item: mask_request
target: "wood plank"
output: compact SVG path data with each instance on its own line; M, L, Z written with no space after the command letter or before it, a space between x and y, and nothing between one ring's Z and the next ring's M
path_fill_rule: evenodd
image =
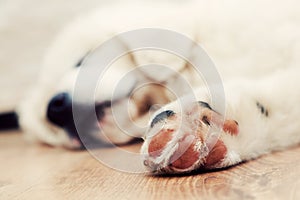
M43 145L31 144L25 143L18 131L14 133L4 134L0 134L0 199L122 199L216 199L300 199L300 147L298 147L264 156L256 160L241 164L237 166L227 169L218 171L181 176L157 177L144 174L136 174L121 172L107 167L94 158L86 151L79 151L73 152L58 148L53 148ZM125 147L126 150L135 152L139 149L139 144ZM114 149L104 149L100 151L106 155L110 156Z

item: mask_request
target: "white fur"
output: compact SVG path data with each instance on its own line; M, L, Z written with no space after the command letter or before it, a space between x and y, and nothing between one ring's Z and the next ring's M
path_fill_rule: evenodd
M300 28L300 18L298 13L299 3L295 1L281 1L259 0L243 2L238 0L231 0L225 2L221 1L201 1L193 2L183 5L149 3L145 4L129 4L99 9L85 16L79 17L62 31L49 49L38 82L18 109L19 113L21 126L30 137L54 146L73 147L64 131L48 122L45 116L47 105L51 97L60 91L67 91L72 92L78 69L73 68L80 58L114 35L129 30L148 27L170 29L186 35L201 44L214 61L222 77L225 81L240 77L240 79L226 87L227 105L227 114L238 120L241 125L241 133L235 141L229 137L224 138L226 143L235 153L228 154L228 163L234 164L238 161L251 158L274 149L282 148L298 143L300 134L296 134L298 109L297 104L300 99L298 91L290 91L300 85L295 76L299 72L300 44L299 40ZM133 53L134 61L127 55L112 65L103 81L107 87L98 89L96 96L98 101L104 101L111 98L111 92L119 79L134 67L142 64L157 63L166 65L178 70L184 66L185 62L172 55L160 52L146 51ZM107 111L106 120L102 125L109 140L116 143L127 143L132 137L124 134L114 124L110 111ZM270 118L264 120L253 105L254 98L270 109ZM126 107L126 93L130 91L130 83L118 98L125 100L115 107L122 116L122 108ZM282 77L264 77L277 69L293 68L294 72L282 72ZM190 74L184 74L196 88L202 86L197 77ZM128 131L133 131L132 135L142 136L145 128L127 127ZM134 101L130 107L130 111L134 117L139 108ZM145 115L136 120L144 121L149 119L149 115ZM126 125L130 119L125 116L121 123ZM152 78L164 79L165 73L161 76ZM167 102L171 99L160 99L160 102ZM250 81L246 79L261 79ZM261 138L256 140L252 138Z
M300 71L299 67L297 67L277 72L260 80L244 81L239 81L237 87L237 82L230 83L226 89L227 97L227 117L235 119L239 122L240 133L235 139L234 137L224 136L224 140L227 147L240 155L241 160L247 160L269 152L283 149L300 143L300 135L299 131L300 127L296 120L299 118L299 112L298 103L300 99L300 90L296 87L300 85L300 81L298 75ZM268 111L268 116L264 116L256 106L254 101L258 101L263 104Z
M226 167L248 160L255 158L264 154L294 146L300 144L300 126L297 122L299 118L300 110L297 105L300 99L300 91L298 87L300 83L299 75L300 71L300 67L292 67L285 70L279 70L260 79L238 79L224 83L226 98L226 109L225 118L237 120L239 127L239 131L238 135L231 135L217 128L211 127L208 136L217 133L214 140L219 139L223 141L227 149L227 153L221 164L211 167ZM158 158L152 160L158 166L157 170L163 169L168 172L169 159L177 149L176 145L181 138L188 133L194 132L198 125L194 125L182 118L180 122L171 120L162 126L165 129L176 129L176 133ZM199 110L188 104L184 100L180 99L167 105L155 113L155 116L165 110L171 110L177 113L183 113L187 112L192 113L196 116L189 115L185 118L199 119ZM148 148L152 138L156 134L162 129L158 125L148 130L141 152L146 155L145 159L148 159ZM198 88L195 92L197 101L211 102L211 98L206 88ZM198 163L194 165L187 169L172 171L168 173L177 173L189 171L197 169ZM261 112L256 103L260 102L268 112L268 116ZM198 162L206 155L206 151L201 151L202 153L199 158ZM191 99L188 96L184 98ZM207 142L200 145L206 145Z

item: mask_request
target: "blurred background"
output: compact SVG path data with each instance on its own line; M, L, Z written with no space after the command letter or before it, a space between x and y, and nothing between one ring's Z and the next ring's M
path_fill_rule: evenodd
M85 12L94 7L108 2L112 3L114 0L108 1L102 0L63 0L65 1L55 0L42 1L36 0L1 0L0 3L0 88L1 92L0 99L0 112L7 111L14 109L17 104L28 88L34 84L46 50L59 30L76 15Z
M77 15L84 13L96 7L114 3L119 1L113 0L52 0L1 0L0 3L0 89L1 93L0 98L0 112L9 111L14 109L24 94L31 85L35 83L44 55L47 49L60 29Z

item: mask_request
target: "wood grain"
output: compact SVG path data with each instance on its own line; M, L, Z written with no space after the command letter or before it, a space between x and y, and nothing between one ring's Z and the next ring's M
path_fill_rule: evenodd
M256 160L245 163L239 165L225 170L195 174L183 176L160 177L143 174L136 174L121 172L107 167L101 163L85 151L80 151L74 152L42 145L25 143L19 132L4 134L0 134L0 199L113 199L156 199L246 199L300 199L300 147L298 147L264 156ZM136 152L140 144L124 147L126 150ZM114 149L102 149L101 152L105 155L110 156Z

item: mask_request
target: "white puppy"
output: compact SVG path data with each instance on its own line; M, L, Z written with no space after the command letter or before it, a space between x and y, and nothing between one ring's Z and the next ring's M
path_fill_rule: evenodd
M80 17L63 30L53 44L46 56L44 66L36 86L18 109L19 121L22 128L30 138L55 146L64 146L70 148L80 148L82 145L73 121L72 106L72 96L80 66L85 64L85 57L99 45L119 33L141 28L162 28L178 32L201 44L213 59L225 83L226 107L225 118L231 118L223 123L220 114L204 102L211 102L200 75L184 60L175 55L161 51L145 50L130 53L113 62L100 81L95 93L97 118L101 127L101 134L91 134L88 129L85 134L90 135L89 139L107 141L117 144L124 144L131 141L133 137L143 137L146 129L144 121L149 121L149 110L156 104L165 104L177 98L167 88L177 86L179 95L185 94L185 88L180 88L177 75L167 70L159 70L154 67L150 71L141 69L126 81L113 97L113 92L120 80L137 66L156 63L170 67L174 71L180 73L193 88L200 88L196 94L198 100L203 102L199 104L189 104L180 112L177 103L172 103L161 109L172 111L161 115L162 110L157 111L153 118L158 114L161 119L155 120L148 132L141 152L146 154L145 163L151 170L158 171L185 172L201 167L218 168L232 165L268 152L298 143L300 139L295 121L299 110L295 105L300 98L300 94L296 88L299 84L297 77L299 61L299 40L300 26L296 2L253 1L245 3L236 0L232 0L225 3L221 1L216 3L203 1L193 2L186 5L160 4L122 5L99 9L85 17ZM136 83L144 78L159 83L136 89ZM130 44L120 40L117 48L130 49ZM175 120L179 120L189 132L182 132ZM190 120L185 113L190 113L198 123L190 125ZM166 138L164 144L155 140L156 135ZM120 116L116 124L112 110ZM164 131L170 129L172 137L166 137ZM198 56L191 50L189 57ZM239 78L227 85L227 80ZM283 69L273 75L269 75L278 69ZM157 125L166 122L166 128ZM210 128L219 134L210 134ZM161 146L163 151L152 146ZM193 155L191 160L184 158L189 156ZM200 130L192 126L201 126ZM188 150L186 155L182 149ZM193 112L188 111L192 108Z

